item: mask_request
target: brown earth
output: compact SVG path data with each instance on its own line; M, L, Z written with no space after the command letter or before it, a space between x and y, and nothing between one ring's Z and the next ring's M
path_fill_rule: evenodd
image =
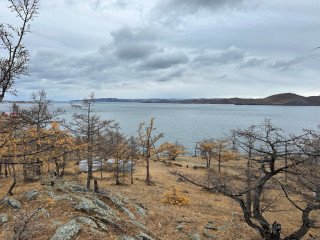
M149 186L145 185L145 168L143 164L137 165L134 177L134 185L130 184L129 178L125 179L124 184L116 186L112 173L103 172L101 177L100 172L95 172L94 176L98 181L99 188L110 191L120 196L126 202L138 203L146 207L148 215L144 218L139 217L139 221L143 222L155 235L164 240L189 239L189 234L199 234L202 239L209 239L210 234L215 239L246 239L250 240L261 239L257 232L248 227L241 216L241 210L236 202L220 194L210 193L198 187L179 180L168 172L176 170L199 177L206 176L207 169L194 170L193 166L205 165L202 159L188 156L179 158L174 162L183 165L181 167L160 162L151 161L151 176L153 185ZM52 224L52 220L58 220L64 223L70 220L70 214L75 213L66 200L55 202L49 197L39 196L37 200L25 201L23 197L26 191L37 189L37 191L44 191L44 185L39 181L26 183L19 179L18 184L13 191L15 199L21 201L23 208L28 212L44 206L50 214L50 219L46 219L48 226ZM282 237L298 229L301 223L300 213L291 206L279 192L273 191L269 197L277 197L277 205L281 212L271 212L266 214L266 218L271 222L276 221L282 225ZM174 187L179 188L179 193L190 199L189 205L183 206L167 205L162 202L164 192ZM65 178L85 187L86 173L77 174L78 167L74 162L69 164ZM118 232L111 230L107 238L102 238L93 234L86 227L76 236L80 239L117 239ZM0 183L0 199L7 195L8 190L12 182L11 178L1 178ZM54 228L47 227L31 239L50 239L55 232ZM9 226L12 232L15 212L0 205L0 214L9 212ZM311 228L308 233L303 239L320 239L320 229ZM237 162L229 161L222 171L233 172ZM8 235L5 235L5 231L0 231L0 239L8 239ZM313 212L311 217L320 219L319 212ZM210 230L205 228L209 223L218 229ZM128 210L135 212L133 205L128 203ZM179 225L183 226L182 230L176 229ZM136 231L129 227L127 231ZM126 218L122 214L120 218Z

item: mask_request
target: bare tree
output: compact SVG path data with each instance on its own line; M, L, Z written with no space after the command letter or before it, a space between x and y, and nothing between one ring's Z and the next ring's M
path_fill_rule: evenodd
M139 124L138 132L139 136L139 142L143 149L143 152L146 163L146 182L149 186L151 184L150 171L150 159L151 155L155 152L155 144L163 135L162 133L155 135L152 133L156 130L153 125L154 121L154 118L151 118L150 122L148 126L147 125L146 127L144 122Z
M174 173L188 181L212 192L218 192L236 201L241 207L245 221L252 228L258 232L263 239L270 240L297 240L302 238L308 231L310 227L309 213L312 211L320 209L320 199L317 195L320 178L319 169L311 165L313 159L320 156L319 151L319 143L320 133L312 131L307 131L303 134L298 136L285 135L282 130L272 125L270 121L266 120L263 124L259 125L247 130L237 130L237 144L247 155L250 150L252 155L243 162L243 169L247 170L247 162L251 161L251 179L249 187L248 186L245 174L241 171L236 174L229 174L224 176L211 174L209 178L204 179L203 182L195 180L180 173ZM300 211L302 224L297 230L285 237L281 238L281 226L278 219L272 223L269 218L264 217L267 210L278 214L281 210L277 204L278 198L282 198L283 201L287 200L293 207L296 211ZM252 194L252 205L247 203L246 194L249 190ZM278 191L277 197L272 198L271 191ZM285 181L284 173L287 173L291 183ZM268 198L271 200L264 203L264 198ZM284 163L287 158L287 164ZM275 218L280 217L277 214Z
M90 182L93 177L92 175L93 169L92 170L93 162L93 158L96 153L95 151L100 143L100 141L98 141L102 135L106 133L115 127L112 120L101 120L100 116L94 114L94 107L95 100L93 92L89 97L82 100L82 105L74 104L71 106L81 112L73 114L73 121L64 125L67 127L77 136L79 136L84 143L87 144L87 160L88 166L87 187L89 190L90 186Z
M39 0L9 0L10 5L9 7L13 13L15 13L21 22L21 26L17 27L12 24L4 23L0 23L0 36L1 42L0 49L4 49L3 50L4 55L0 57L0 102L4 99L5 93L9 91L13 87L15 80L20 78L21 75L28 75L28 72L27 72L30 60L29 57L29 53L22 41L25 35L30 32L30 23L34 18L38 12ZM16 91L12 90L11 91L13 93Z
M131 184L133 184L133 178L134 166L136 166L140 158L141 153L140 152L139 147L139 143L137 139L135 137L131 136L128 140L128 144L127 159L129 160L130 166L130 172Z

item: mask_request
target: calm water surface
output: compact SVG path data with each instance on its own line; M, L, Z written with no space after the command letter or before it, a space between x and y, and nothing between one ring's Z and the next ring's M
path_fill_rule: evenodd
M176 140L187 146L190 152L195 146L196 142L204 138L217 138L226 137L231 129L240 128L247 128L251 125L263 122L265 118L271 119L274 124L289 133L301 133L303 129L316 129L320 122L320 107L316 107L276 106L257 106L235 105L188 104L143 103L142 103L95 103L94 110L96 114L100 115L102 119L113 119L120 124L121 130L125 135L135 135L140 122L149 122L153 116L155 119L154 124L157 133L163 132L164 134L162 141L168 141L172 142ZM70 119L75 110L71 108L70 103L52 103L51 110L60 107L67 111L63 118ZM9 112L10 104L4 103L0 103L0 111Z

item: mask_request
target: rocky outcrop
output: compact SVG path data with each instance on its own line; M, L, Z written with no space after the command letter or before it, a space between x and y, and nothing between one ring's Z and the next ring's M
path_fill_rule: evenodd
M81 226L74 220L72 220L57 229L55 233L51 238L50 240L67 240L71 239L82 230Z
M21 203L18 201L12 198L5 197L0 201L0 205L5 204L12 209L20 209L21 207Z
M137 240L147 240L160 239L146 227L144 223L137 220L146 217L146 209L138 204L135 200L128 200L109 191L101 190L99 194L94 193L81 186L74 184L70 184L67 180L61 179L55 175L51 175L41 180L42 187L41 191L34 190L28 191L22 196L17 198L22 202L12 198L6 197L0 200L0 205L13 209L18 214L22 211L28 214L28 210L19 210L34 204L30 201L32 201L36 204L50 204L47 206L53 206L64 209L72 209L71 213L66 213L61 218L54 212L56 208L45 208L42 215L48 223L45 227L55 232L52 237L48 236L50 240L63 240L83 238L88 234L88 236L94 236L98 239L105 239L111 236L116 237L120 234L119 239L128 240L132 239ZM8 219L14 219L14 215L9 210L9 214L5 213L0 215L0 226L8 225ZM130 209L136 210L133 213ZM68 216L68 221L65 220Z

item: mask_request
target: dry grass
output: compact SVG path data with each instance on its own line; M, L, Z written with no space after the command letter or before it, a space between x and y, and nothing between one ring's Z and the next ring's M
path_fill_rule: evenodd
M134 176L134 183L132 186L128 177L123 185L116 185L112 173L103 173L103 179L100 179L100 172L94 173L94 177L98 180L99 188L107 189L119 194L130 201L136 203L140 203L148 209L146 218L139 217L140 221L145 222L147 227L163 240L188 239L189 234L199 234L202 239L209 239L202 234L205 232L214 235L218 235L222 239L247 239L249 240L260 239L258 233L251 229L237 214L241 215L241 209L235 202L222 195L207 192L197 187L182 181L178 181L177 177L170 174L169 171L174 170L179 170L189 174L200 176L204 176L207 170L203 169L193 170L193 166L203 165L204 161L198 158L190 157L180 157L175 162L183 165L182 167L172 166L159 162L151 161L151 179L153 184L149 187L145 182L145 169L144 165L137 166ZM283 197L279 197L277 204L286 211L278 213L270 213L266 214L267 219L281 223L284 235L296 230L300 223L300 214L293 209ZM35 206L34 201L24 202L24 207L30 210L40 206L44 205L53 218L63 222L70 220L69 216L74 210L66 204L62 204L58 206L47 197L36 201L39 206ZM170 190L174 187L178 188L180 193L190 199L190 203L186 206L167 205L161 201L164 192ZM14 190L15 198L20 200L26 191L34 189L42 189L39 182L24 184L20 180L18 186ZM86 173L76 176L72 174L78 170L74 164L69 164L67 178L78 181L81 184L85 185L86 181ZM6 179L0 179L0 199L5 195L11 183ZM234 171L237 162L224 163L223 171L227 172ZM320 229L311 229L304 239L318 239L309 237L309 234L316 236L320 236ZM50 229L37 239L46 239L54 233L54 229ZM80 239L96 239L93 237L91 238L87 236L89 230L86 229L80 233ZM218 231L210 230L203 228L209 223L218 228ZM275 191L271 193L270 197L278 196L279 192ZM179 225L183 225L183 230L175 229ZM112 234L106 239L116 239ZM0 206L0 214L4 212L4 208ZM129 210L136 211L133 208ZM177 222L180 219L182 223Z

